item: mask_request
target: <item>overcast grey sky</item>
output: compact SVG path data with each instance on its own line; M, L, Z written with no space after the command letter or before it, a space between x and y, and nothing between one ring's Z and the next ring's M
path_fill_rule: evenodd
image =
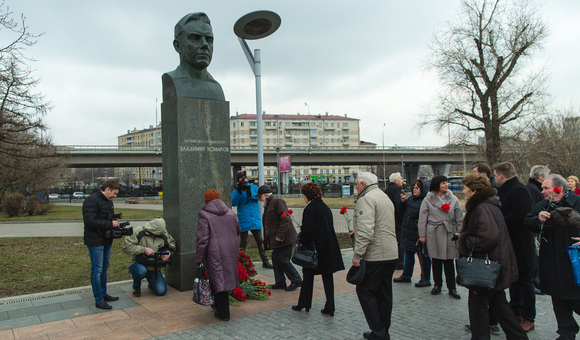
M361 139L382 144L383 122L385 145L443 145L447 142L446 130L441 136L434 130L417 131L416 124L432 100L438 85L435 77L422 71L421 64L429 55L428 43L447 20L453 20L459 7L459 0L415 0L403 1L379 0L354 2L345 0L285 1L246 0L200 1L105 0L98 2L71 0L48 1L28 0L7 0L6 4L17 15L23 12L31 32L45 34L25 54L38 60L31 65L40 81L38 88L53 105L53 110L45 117L57 145L116 145L118 136L133 128L145 128L155 124L156 112L161 120L161 75L178 66L178 56L172 46L174 24L189 12L206 12L211 20L215 38L214 55L209 71L222 86L232 114L255 113L255 96L254 77L233 30L234 21L246 14L258 10L272 10L280 15L282 23L278 31L266 38L248 42L251 49L260 49L262 56L263 111L274 114L307 114L308 106L311 114L337 114L360 119ZM550 35L543 51L537 56L536 63L544 65L551 75L550 90L556 103L577 105L580 71L577 61L580 54L580 0L548 0L543 7L543 15L550 29Z

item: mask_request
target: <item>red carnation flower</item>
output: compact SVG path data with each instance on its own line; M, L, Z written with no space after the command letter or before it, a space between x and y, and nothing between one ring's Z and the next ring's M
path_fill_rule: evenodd
M286 216L286 212L283 212L281 216L283 218L287 217Z
M341 207L340 214L342 215L346 213L347 212L347 208L345 205L342 209Z
M554 187L553 190L553 191L555 194L559 194L563 191L558 187Z
M271 292L269 289L267 292L268 297L269 296L271 296Z
M446 203L442 205L441 208L444 212L449 212L450 210L450 205Z
M289 214L287 215L292 215L293 214L293 210L291 209L289 209L287 213Z

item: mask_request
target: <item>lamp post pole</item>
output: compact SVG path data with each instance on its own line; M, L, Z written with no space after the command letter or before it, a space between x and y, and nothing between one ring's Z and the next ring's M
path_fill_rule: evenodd
M245 15L236 21L234 27L234 31L246 56L250 66L255 76L256 98L257 137L258 151L258 169L259 185L264 185L264 162L263 147L262 114L261 79L261 54L259 49L255 49L253 55L245 39L253 40L263 38L275 32L279 27L281 23L281 19L276 13L269 11L257 11Z
M384 123L382 127L382 143L383 161L383 183L386 188L386 157L385 152L384 133L384 128L386 125L386 123Z

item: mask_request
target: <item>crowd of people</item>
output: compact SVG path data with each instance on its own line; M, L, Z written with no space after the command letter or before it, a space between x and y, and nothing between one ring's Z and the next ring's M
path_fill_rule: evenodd
M412 194L409 198L401 189L403 182L400 172L390 175L391 184L384 191L379 188L377 175L366 172L357 174L353 229L348 232L354 244L351 270L360 271L355 290L370 331L363 334L365 339L388 339L393 300L392 283L412 283L417 254L421 274L414 286L420 288L433 286L430 293L435 296L442 292L444 273L448 296L460 300L456 285L462 283L455 270L455 260L462 257L487 258L502 265L494 290L468 286L469 324L464 326L474 339L487 339L503 330L507 339L527 339L527 333L535 328L535 294L550 294L558 327L559 339L573 339L580 329L572 313L580 314L580 288L574 284L574 274L567 247L580 244L580 228L572 228L564 221L561 208L580 209L578 177L552 174L547 166L532 166L526 185L518 179L514 165L503 161L492 168L484 162L475 166L472 173L462 179L465 208L450 190L446 176L434 176L430 182L419 179L412 183ZM326 299L322 313L332 317L335 313L333 274L345 269L335 231L332 210L325 204L320 186L310 182L300 188L306 205L298 233L284 200L274 196L270 187L249 184L244 172L236 174L236 187L232 193L232 204L238 207L238 216L224 203L216 190L210 189L204 195L205 207L199 212L195 263L205 263L215 303L211 305L218 320L230 319L228 292L239 286L237 271L239 249L245 249L249 231L254 236L264 268L273 268L275 281L270 288L293 291L301 287L298 302L291 310L308 312L312 305L314 275L321 275ZM120 228L119 222L115 219L112 200L120 190L117 181L106 181L100 190L86 199L83 205L85 240L91 262L91 283L97 308L112 309L108 303L119 299L107 293L107 276L112 240L109 232ZM175 240L168 234L164 219L155 219L127 234L123 242L123 251L131 256L129 271L134 279L133 296L141 297L141 283L145 278L154 294L161 296L168 290L158 264L168 262L175 250ZM302 277L291 262L293 247L298 242L317 251L318 267L302 269ZM402 273L394 279L393 274L401 264ZM271 263L265 250L272 250ZM260 216L260 204L265 212ZM509 303L505 292L509 289Z

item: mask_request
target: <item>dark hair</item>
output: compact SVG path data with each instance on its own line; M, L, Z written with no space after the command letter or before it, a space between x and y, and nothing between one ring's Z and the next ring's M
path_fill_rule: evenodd
M310 182L301 186L301 192L307 199L309 201L313 200L317 198L321 198L322 196L322 192L320 188L317 184Z
M440 185L442 182L446 182L448 181L447 177L446 177L442 175L438 175L433 177L430 183L429 191L436 192L438 192L440 189Z
M414 187L416 184L422 191L423 189L423 182L420 180L416 180L413 184L412 186Z
M490 166L486 163L478 163L473 167L477 169L478 173L485 174L486 176L490 176L492 175L492 171Z
M120 190L120 184L115 180L108 180L104 182L101 187L101 191L103 191L103 192L108 188L111 190Z

